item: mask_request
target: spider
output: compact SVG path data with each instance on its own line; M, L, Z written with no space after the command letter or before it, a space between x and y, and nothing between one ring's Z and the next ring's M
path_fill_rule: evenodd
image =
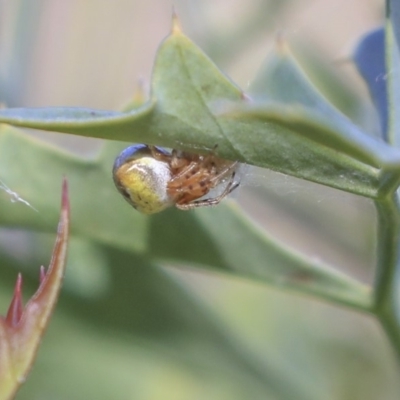
M216 157L214 151L208 155L203 155L175 150L170 152L158 147L139 144L124 149L116 159L113 168L113 177L116 187L128 202L136 209L145 214L151 214L159 212L173 205L182 210L188 210L198 207L216 205L224 198L240 185L234 180L238 162L228 161ZM211 190L225 182L227 183L222 193L215 197L202 199Z

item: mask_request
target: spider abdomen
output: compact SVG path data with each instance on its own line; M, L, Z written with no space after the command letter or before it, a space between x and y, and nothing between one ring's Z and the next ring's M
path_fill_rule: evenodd
M167 190L168 183L171 179L171 172L168 163L156 159L147 153L147 147L131 146L136 147L126 154L121 154L122 160L118 158L115 163L113 173L114 181L118 189L132 206L139 211L145 214L151 214L159 212L169 207L174 203Z

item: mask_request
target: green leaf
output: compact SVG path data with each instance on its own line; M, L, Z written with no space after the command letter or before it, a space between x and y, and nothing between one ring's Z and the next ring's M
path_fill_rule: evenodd
M283 173L367 197L375 198L383 196L397 188L400 176L400 155L397 151L374 139L357 131L340 130L318 114L301 106L266 104L264 105L230 105L220 114L236 122L232 124L231 136L235 138L241 135L249 138L246 145L241 148L245 154L251 150L253 158L257 158L258 163L277 171Z
M131 141L131 138L137 137L138 141L146 141L146 128L141 130L144 124L148 123L149 117L154 108L154 101L149 101L141 107L124 113L120 112L73 107L24 108L6 108L0 110L0 121L18 126L22 126L37 129L62 132L91 137L104 138L112 140Z
M257 164L284 173L368 197L379 197L396 188L399 180L400 153L384 143L367 135L325 100L310 83L291 56L285 45L280 42L275 52L267 64L262 69L249 90L256 102L245 104L219 106L219 113L227 118L233 118L235 122L231 127L230 134L235 140L241 135L247 139L241 150L243 155L249 153L253 149L253 158L257 156Z
M234 148L224 130L210 110L210 104L222 98L230 100L241 100L242 92L228 80L206 56L175 26L172 33L161 46L158 52L153 73L152 100L141 107L124 113L120 113L74 108L0 109L0 121L20 126L116 140L154 144L172 148L185 148L189 150L204 151L212 149L218 144L218 152L236 160L239 155Z
M226 207L219 207L215 210L203 209L198 211L196 218L202 231L206 232L209 243L208 250L216 249L218 257L213 257L217 267L238 275L267 282L276 287L285 288L309 294L313 294L321 298L341 303L348 306L364 309L368 309L371 304L370 289L366 286L329 267L322 262L315 261L291 249L255 227L235 204L230 204ZM193 254L182 253L182 249L174 249L174 243L185 240L183 236L186 235L186 240L195 242L199 239L196 232L192 236L189 231L180 232L168 229L169 235L163 226L171 226L172 222L166 214L158 214L156 230L152 232L152 240L158 245L150 248L150 253L168 260L178 260L182 262L199 261ZM196 250L197 246L191 245L190 250ZM201 246L199 250L204 250L205 246ZM182 222L179 227L185 226ZM165 233L164 237L160 236Z
M46 231L51 227L57 211L57 199L46 189L55 185L63 174L67 175L70 184L71 206L73 210L73 233L104 244L166 262L174 261L184 265L196 265L220 271L226 271L298 290L365 309L369 307L369 292L363 285L332 270L292 252L289 248L264 235L247 222L236 208L224 204L216 208L209 208L186 214L174 208L148 218L129 207L115 189L111 177L112 161L122 145L109 142L97 160L83 160L32 139L12 128L3 126L0 132L0 171L7 171L7 175L0 177L14 191L39 211L36 212L22 203L12 203L5 193L0 198L0 208L5 211L0 215L0 223L7 226L21 226ZM19 167L17 160L24 160L23 168ZM243 247L250 250L243 253Z
M65 373L69 376L71 366L84 354L82 363L92 365L92 359L101 359L102 369L90 368L85 377L93 379L114 368L133 369L143 372L140 366L142 362L147 363L157 355L165 359L165 363L171 365L177 363L190 374L197 374L199 366L207 371L216 369L218 373L218 380L223 379L226 373L229 384L234 376L239 385L263 393L271 391L278 397L291 399L294 395L303 400L311 398L305 394L310 389L297 379L289 385L285 385L285 366L280 365L280 359L275 357L272 363L262 364L248 351L241 337L236 335L215 317L211 308L204 305L194 293L183 286L175 274L158 267L145 259L130 252L117 250L107 246L101 246L106 264L110 265L110 286L108 292L95 300L79 297L72 290L64 292L60 315L67 318L60 331L57 327L52 339L54 347L59 347L67 332L79 330L73 337L83 338L83 344L78 340L69 341L67 346L71 354L61 365L57 365L54 378L49 382L41 383L46 388L59 386ZM118 347L123 345L130 355L130 359L124 361L123 368L118 364L118 357L112 359L116 363L104 363L102 354L104 349L110 346L101 346L97 350L88 344L89 338L99 338ZM113 371L109 377L101 381L105 391L114 386ZM123 388L131 387L132 372L127 376L122 371L123 377ZM2 278L0 286L4 285L4 269L11 267L15 270L21 266L9 265L3 261ZM97 385L89 385L84 389L91 393L96 390ZM76 390L75 385L67 385L66 392Z
M289 368L290 383L286 384L286 375L274 364L261 362L235 339L235 333L212 321L213 315L205 308L192 305L193 295L171 285L154 263L190 266L234 274L314 296L365 311L371 311L372 295L369 288L315 260L299 254L266 235L248 221L235 206L225 202L216 209L203 209L187 214L172 209L162 214L146 217L134 212L114 190L111 179L112 161L123 145L109 142L100 156L92 160L83 160L37 142L8 127L1 127L0 136L0 177L10 189L0 194L0 222L7 226L19 226L48 231L55 216L54 197L47 192L64 173L71 181L72 206L74 211L73 233L91 246L83 248L87 258L95 246L100 246L112 267L113 294L95 303L72 302L84 324L91 316L94 324L104 329L115 328L124 335L138 331L143 338L159 336L173 345L196 337L201 354L208 358L220 350L233 369L243 372L260 387L271 390L273 397L309 399L307 385ZM206 151L217 145L221 156L255 164L373 198L386 196L398 183L399 158L398 153L370 138L326 103L285 56L280 61L287 78L277 79L269 75L278 95L266 104L260 96L254 103L244 102L242 93L175 27L172 36L161 46L154 71L151 100L137 108L122 113L79 109L20 109L0 110L4 122L89 136L142 142L195 151ZM220 114L217 103L222 100L235 104ZM135 301L127 305L127 291ZM149 286L154 290L144 297ZM141 285L148 278L149 285ZM27 207L26 201L36 209Z
M68 173L72 192L72 205L75 217L74 234L163 261L194 265L235 273L326 298L364 309L370 308L369 290L355 281L293 252L285 246L264 235L249 224L237 210L221 205L217 210L209 209L183 214L176 210L169 210L160 215L146 217L131 210L113 188L110 177L111 163L122 147L115 143L108 143L98 160L86 161L40 145L21 136L16 131L6 130L0 137L0 171L8 168L7 185L29 200L36 209L51 216L52 200L39 195L47 185L64 173ZM242 157L297 175L300 167L309 166L304 176L312 179L327 170L334 187L344 169L343 157L332 158L333 168L329 169L324 165L328 151L322 152L318 142L315 150L302 138L293 135L288 142L277 136L276 130L285 133L277 123L271 125L269 132L264 121L252 121L247 125L235 118L217 117L213 114L216 102L221 99L236 101L242 97L241 91L219 72L206 56L189 41L175 25L172 35L163 44L158 53L153 75L152 107L140 96L131 103L124 113L106 113L94 114L89 110L69 110L65 115L43 110L42 119L36 120L32 116L39 110L24 110L29 120L13 119L19 123L32 126L91 134L95 131L98 137L109 134L110 124L114 124L113 137L121 139L129 125L134 138L140 123L150 142L156 135L158 144L164 139L174 148L186 145L181 140L185 137L193 151L193 145L203 149L219 144L218 151L234 152L236 158ZM21 214L21 208L6 202L4 206L7 211L2 217L5 224L24 224L37 229L45 229L45 224L27 207ZM361 190L350 185L346 188L359 191L368 196L375 195L368 187L379 182L376 169L367 166L362 169L364 182ZM302 93L318 106L320 102L304 81L299 78L290 61L284 60L289 77L305 88ZM318 135L324 127L322 123L311 131L311 140L318 140ZM25 169L11 168L14 159L24 159ZM363 162L374 158L361 148L357 153ZM244 258L241 247L248 247L252 250L244 254L255 254ZM309 134L307 124L301 133ZM216 231L215 220L222 229ZM104 213L105 203L110 212ZM339 136L346 145L346 138ZM336 145L334 137L330 144ZM353 165L348 161L349 171ZM12 109L3 111L13 113ZM300 130L298 122L295 129Z
M74 211L73 231L81 235L94 238L116 245L128 247L135 251L139 251L145 247L146 217L129 209L112 186L111 171L111 161L103 166L96 161L88 161L69 154L45 144L41 144L37 140L3 125L0 131L0 179L12 190L18 193L21 198L26 199L39 212L36 212L21 202L11 202L7 193L0 192L1 209L0 224L7 226L18 226L45 231L49 231L54 224L57 214L57 195L48 188L55 187L64 175L68 177L71 196L71 207ZM129 236L123 239L122 245L119 238L114 237L111 226L118 231L130 232ZM110 143L110 148L114 148L114 158L118 151L115 146ZM19 160L23 160L23 166L19 165ZM104 207L110 211L104 213Z
M172 35L160 46L153 73L152 100L137 108L121 113L80 109L57 108L53 109L0 109L0 121L23 126L112 139L154 144L200 152L208 151L218 144L217 153L223 157L269 168L284 173L372 198L381 197L394 190L400 179L400 156L398 152L364 133L329 104L323 98L308 81L287 52L285 46L281 46L274 57L252 85L256 102L241 102L234 111L219 115L215 112L218 101L239 102L243 97L242 92L229 81L201 51L181 33L175 25ZM260 103L264 93L268 94L269 103Z

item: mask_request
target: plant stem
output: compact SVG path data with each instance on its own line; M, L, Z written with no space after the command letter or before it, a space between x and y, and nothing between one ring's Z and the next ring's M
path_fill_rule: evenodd
M400 364L400 301L398 284L400 279L400 240L400 207L398 193L392 196L375 202L378 218L377 259L377 272L375 284L375 312L396 352Z

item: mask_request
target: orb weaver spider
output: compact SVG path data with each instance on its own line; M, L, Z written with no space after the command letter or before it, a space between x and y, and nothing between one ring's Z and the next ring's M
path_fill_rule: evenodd
M116 159L113 168L113 179L118 190L133 207L144 214L151 214L159 212L173 205L182 210L189 210L197 207L217 205L229 194L239 186L239 182L235 181L235 174L239 163L215 157L214 151L207 155L203 155L175 150L170 152L158 147L139 144L124 149ZM215 197L201 199L213 189L226 181L226 185L222 193Z

